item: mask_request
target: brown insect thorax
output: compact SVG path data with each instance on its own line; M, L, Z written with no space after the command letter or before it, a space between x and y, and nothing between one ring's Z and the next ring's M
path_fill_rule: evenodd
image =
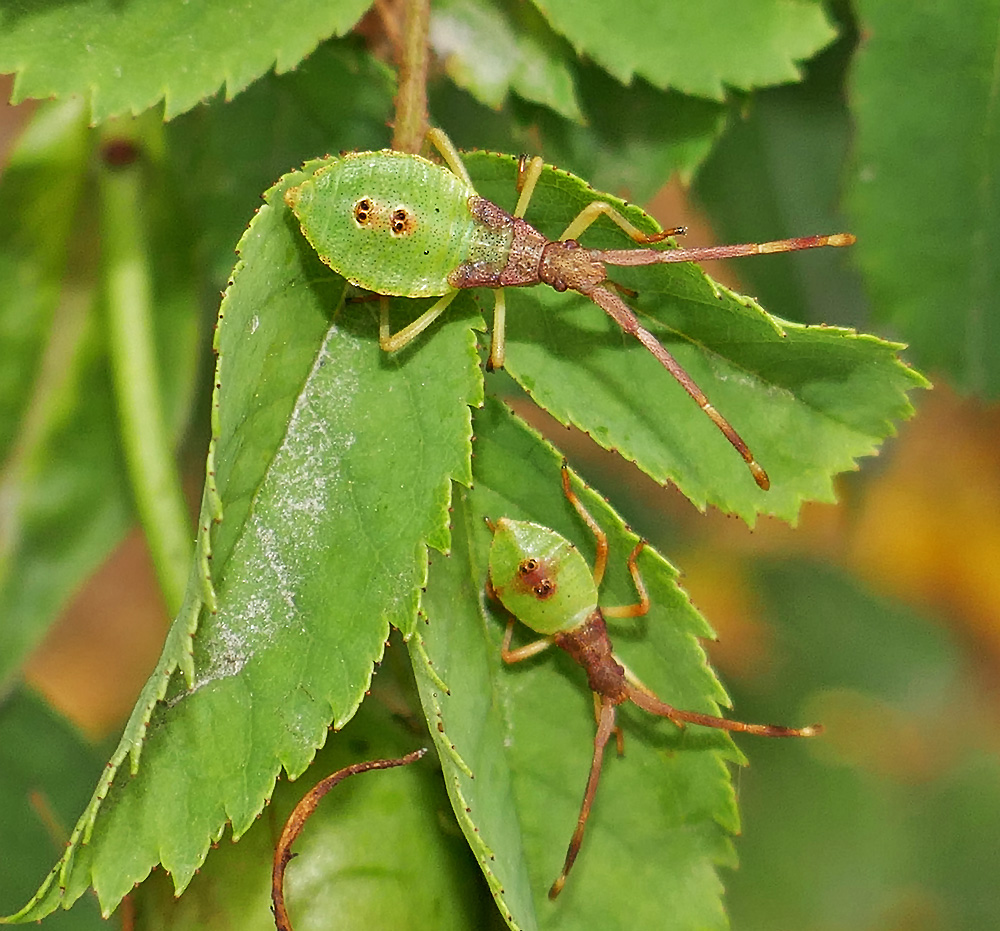
M607 278L604 263L594 258L590 250L583 248L574 240L550 241L527 222L510 214L495 204L477 195L469 198L469 209L474 219L502 238L507 250L505 263L483 259L475 259L462 263L448 275L449 283L456 288L488 287L493 288L528 286L544 283L561 292L569 288L588 295Z
M587 673L589 685L592 691L611 700L616 706L629 700L630 694L624 668L615 660L605 621L600 608L596 608L587 620L578 628L568 631L557 632L553 636L554 643L567 652Z

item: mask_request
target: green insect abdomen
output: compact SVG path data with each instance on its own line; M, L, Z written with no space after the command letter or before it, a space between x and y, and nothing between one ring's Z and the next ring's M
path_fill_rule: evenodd
M355 285L381 294L414 297L442 295L451 289L447 276L475 250L477 222L472 218L467 203L475 191L450 170L417 156L387 150L333 158L309 179L286 193L286 200L300 222L304 235L324 262Z

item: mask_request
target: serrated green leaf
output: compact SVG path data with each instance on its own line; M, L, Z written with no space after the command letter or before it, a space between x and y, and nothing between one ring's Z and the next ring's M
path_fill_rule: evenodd
M707 155L726 121L726 107L718 103L673 92L662 92L640 78L625 88L596 66L578 63L574 73L586 125L565 121L550 110L513 98L501 113L480 107L453 88L437 87L431 108L456 144L467 149L491 149L502 152L523 151L589 178L594 186L642 203L650 198L675 174L687 180Z
M707 0L694 4L676 0L636 0L624 6L600 0L535 0L555 31L566 36L579 53L587 55L626 85L636 73L662 89L669 87L685 93L722 100L727 86L743 90L799 80L798 62L805 61L835 38L835 33L821 5L807 0L744 0L736 5L726 0Z
M798 85L762 90L738 113L733 113L731 123L698 170L693 188L697 201L709 211L712 230L720 242L743 242L780 238L805 232L850 229L840 205L843 166L851 133L850 117L841 86L850 46L845 40L809 64L807 80ZM860 247L834 252L804 252L790 255L779 262L735 261L741 287L752 293L763 306L781 308L782 317L805 323L835 322L860 328L868 324L870 315L854 256L865 249L863 240Z
M441 0L432 9L429 41L452 79L489 107L500 108L511 90L526 100L549 107L566 119L582 123L583 118L576 95L571 64L572 52L560 39L553 35L537 12L526 4L487 2L483 0Z
M5 912L20 905L37 885L65 841L64 832L82 807L103 764L101 756L81 738L80 734L29 691L19 688L4 697L0 710L0 857L5 867L0 873L0 912ZM72 912L52 917L45 927L54 931L92 931L106 927L94 902L88 902Z
M593 747L593 707L583 672L557 650L511 668L499 660L505 616L483 606L490 536L483 517L529 519L560 530L593 558L593 539L561 493L558 454L493 401L476 417L475 488L456 500L455 547L449 560L434 559L426 597L427 627L421 626L411 650L424 708L437 743L453 806L511 928L608 929L661 926L665 914L674 928L726 928L716 867L734 861L727 833L739 828L726 762L739 758L726 735L691 727L682 734L634 709L624 709L619 720L625 732L625 758L609 753L582 851L564 892L554 904L545 895L562 864L579 808ZM676 584L676 571L649 550L639 562L654 605L647 620L612 622L617 650L642 681L677 706L713 709L725 696L706 664L698 639L711 633ZM597 494L585 489L584 501L609 535L612 557L601 603L625 604L637 598L623 563L635 541ZM446 695L430 675L422 646L434 672L451 690Z
M720 432L651 355L637 345L586 298L541 286L508 290L507 358L505 367L539 405L562 422L577 425L605 447L615 449L660 482L673 482L699 508L711 503L752 523L757 513L769 513L794 522L803 499L833 500L832 475L855 467L855 459L875 452L896 421L913 413L905 392L927 383L895 357L901 346L838 328L798 326L767 315L755 302L714 284L694 264L652 266L642 269L609 269L615 281L638 292L638 298L627 298L648 326L744 438L772 479L768 493L757 488L745 465ZM553 239L580 210L596 198L612 202L642 229L656 229L642 211L595 191L568 173L545 169L525 218ZM480 194L512 210L515 159L476 153L466 160ZM584 245L613 249L635 244L603 219L582 236Z
M390 119L395 83L391 72L351 40L325 42L293 71L281 75L267 74L230 103L216 99L170 122L164 129L169 162L179 188L179 198L197 231L199 252L204 258L204 274L215 291L223 289L233 267L234 247L260 203L259 192L266 189L277 176L302 164L303 156L357 149L379 149L389 145L390 135L386 123Z
M332 916L346 928L434 929L461 931L484 926L482 887L464 841L451 822L439 772L429 757L416 764L395 770L351 777L327 795L310 818L300 839L295 843L286 878L286 903L296 931L329 929ZM266 812L236 844L224 838L180 899L175 899L172 885L162 873L155 874L133 894L137 931L199 931L227 927L248 931L273 931L270 866L278 833L292 808L317 779L360 760L403 756L429 738L392 718L378 696L384 670L377 677L371 701L366 702L344 731L331 736L303 777L295 782L280 780Z
M851 79L850 99L856 127L855 167L848 202L859 239L857 258L869 287L875 313L892 324L913 346L915 357L928 368L944 370L961 388L995 398L1000 390L996 349L1000 342L1000 315L997 310L1000 267L994 246L1000 234L1000 197L997 192L1000 169L1000 114L996 105L996 23L1000 7L995 0L969 8L963 16L952 16L932 2L919 2L902 18L893 4L867 0L857 5L863 41ZM946 63L949 76L946 87L913 58L917 48L922 58ZM960 145L941 147L941 139L962 140Z
M306 175L296 171L273 188L240 244L241 259L222 306L218 331L217 430L209 468L222 500L224 518L213 534L214 613L201 608L209 595L196 558L186 602L90 806L79 822L64 858L36 896L13 920L31 920L68 905L92 885L106 913L158 862L172 875L177 891L183 890L229 821L235 837L247 830L270 794L280 766L293 776L304 771L332 722L339 728L351 718L363 697L391 624L408 631L414 622L429 545L444 550L449 544L447 512L453 479L468 483L471 431L468 405L481 397L481 376L468 316L458 307L417 352L388 360L377 346L375 322L366 307L340 306L346 284L323 266L302 238L280 195ZM216 510L209 490L201 521L207 529ZM120 769L130 752L132 774Z
M16 72L13 100L75 95L86 97L94 123L127 113L136 114L164 100L167 120L185 111L225 87L229 99L273 67L279 72L294 68L321 40L349 29L369 5L369 0L337 0L317 6L310 0L244 0L236 5L225 0L205 0L192 4L146 0L111 6L99 0L76 0L70 3L48 0L27 6L14 0L0 3L0 72Z

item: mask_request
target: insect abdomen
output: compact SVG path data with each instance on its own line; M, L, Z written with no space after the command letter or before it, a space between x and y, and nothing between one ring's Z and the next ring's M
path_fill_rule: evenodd
M286 199L300 222L304 234L324 262L354 284L381 294L413 297L442 295L451 289L447 275L469 256L475 224L467 204L474 191L451 171L418 156L386 150L333 159L302 184L288 192Z

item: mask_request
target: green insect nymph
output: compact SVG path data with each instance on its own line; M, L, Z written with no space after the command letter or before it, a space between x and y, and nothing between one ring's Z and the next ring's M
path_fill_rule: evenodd
M606 266L637 266L695 261L853 244L853 235L808 236L770 242L699 248L647 248L685 231L680 227L652 234L643 233L606 201L593 201L572 220L558 240L550 241L523 219L544 164L540 158L520 159L517 182L520 196L513 215L477 194L457 150L443 132L432 128L427 137L445 159L444 167L419 156L387 150L327 158L309 179L285 192L285 200L320 259L352 283L382 296L379 345L388 352L400 350L427 328L448 306L461 289L485 287L495 291L494 321L488 369L502 368L505 354L505 288L546 284L558 291L574 290L596 303L626 332L635 337L663 365L742 456L759 488L769 488L769 479L733 426L717 411L694 381L609 285ZM599 250L582 247L576 239L603 215L644 248ZM418 318L395 334L390 331L387 296L440 298Z
M575 546L552 529L537 524L504 518L490 524L493 534L489 562L489 590L511 614L500 651L504 662L515 663L536 655L553 644L566 651L585 671L595 699L597 722L592 763L575 832L570 841L562 871L550 889L549 897L554 899L562 889L579 850L599 780L605 746L612 734L617 734L619 754L623 749L623 737L616 723L616 708L627 701L682 728L687 723L772 737L810 737L821 732L819 725L802 728L744 723L699 712L678 709L662 701L642 683L615 657L604 617L628 618L645 615L651 604L636 563L645 543L640 540L628 558L628 567L640 599L636 604L600 608L597 594L607 564L608 546L606 535L572 489L566 464L562 467L563 492L598 541L593 571ZM516 619L544 637L517 648L510 648Z
M598 590L590 569L581 553L570 542L554 531L537 524L501 518L496 524L490 553L489 568L491 580L503 580L500 584L494 583L494 593L508 610L533 630L548 635L582 625L598 607Z

